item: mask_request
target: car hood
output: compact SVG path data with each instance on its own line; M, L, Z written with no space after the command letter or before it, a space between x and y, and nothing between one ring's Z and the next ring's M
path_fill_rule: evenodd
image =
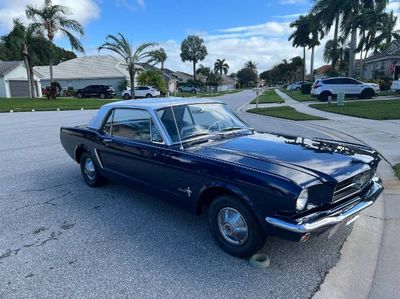
M334 180L338 182L356 174L369 169L375 167L379 160L378 153L367 147L355 144L343 143L337 141L320 139L311 139L299 137L278 135L266 133L255 133L250 135L232 136L223 140L205 144L195 150L201 154L210 157L273 173L290 179L300 185L304 185L316 180L325 181L330 181Z

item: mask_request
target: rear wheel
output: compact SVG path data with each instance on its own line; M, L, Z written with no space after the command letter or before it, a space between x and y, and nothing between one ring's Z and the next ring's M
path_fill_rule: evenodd
M103 185L105 182L105 178L100 175L92 158L90 154L86 152L84 153L83 153L80 159L80 166L82 175L84 180L87 185L91 187L95 187Z
M124 100L128 100L132 97L128 94L124 94L123 96Z
M101 99L105 99L106 97L107 96L103 93L101 93L100 96Z
M324 102L328 101L329 96L333 96L332 95L329 91L325 91L321 93L319 97L319 100Z
M226 252L234 256L242 258L247 258L259 251L265 243L266 237L259 225L253 213L248 206L239 199L232 196L224 195L216 198L210 205L208 213L208 219L211 232L218 245Z
M178 88L178 92L182 92L182 89L180 88Z
M82 96L83 98L82 93L78 93L77 96L78 98L82 98Z
M369 99L373 97L374 95L375 97L375 93L374 90L373 90L369 88L370 89L367 89L363 90L360 96L360 98L365 99Z
M150 94L146 94L146 98L151 98L153 96Z

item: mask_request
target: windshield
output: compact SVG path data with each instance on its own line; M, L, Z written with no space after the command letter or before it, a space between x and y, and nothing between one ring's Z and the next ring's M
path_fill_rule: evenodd
M179 142L179 135L182 141L184 141L201 136L214 135L223 132L246 129L250 129L243 121L239 119L227 105L219 103L206 103L204 104L191 104L164 108L157 111L158 115L173 143ZM174 119L174 115L176 119L176 125Z

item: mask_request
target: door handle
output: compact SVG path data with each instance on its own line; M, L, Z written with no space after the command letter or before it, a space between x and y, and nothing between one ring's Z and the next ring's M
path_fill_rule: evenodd
M103 139L103 143L107 146L111 143L112 143L113 140L111 139Z

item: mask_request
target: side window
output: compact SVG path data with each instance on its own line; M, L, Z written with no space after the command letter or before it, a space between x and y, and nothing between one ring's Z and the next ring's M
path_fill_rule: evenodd
M156 127L153 123L150 115L147 111L138 109L115 109L114 112L112 124L112 136L120 137L132 140L162 142L161 137Z
M107 119L102 128L102 131L108 135L111 135L111 132L112 124L114 109L109 115Z

